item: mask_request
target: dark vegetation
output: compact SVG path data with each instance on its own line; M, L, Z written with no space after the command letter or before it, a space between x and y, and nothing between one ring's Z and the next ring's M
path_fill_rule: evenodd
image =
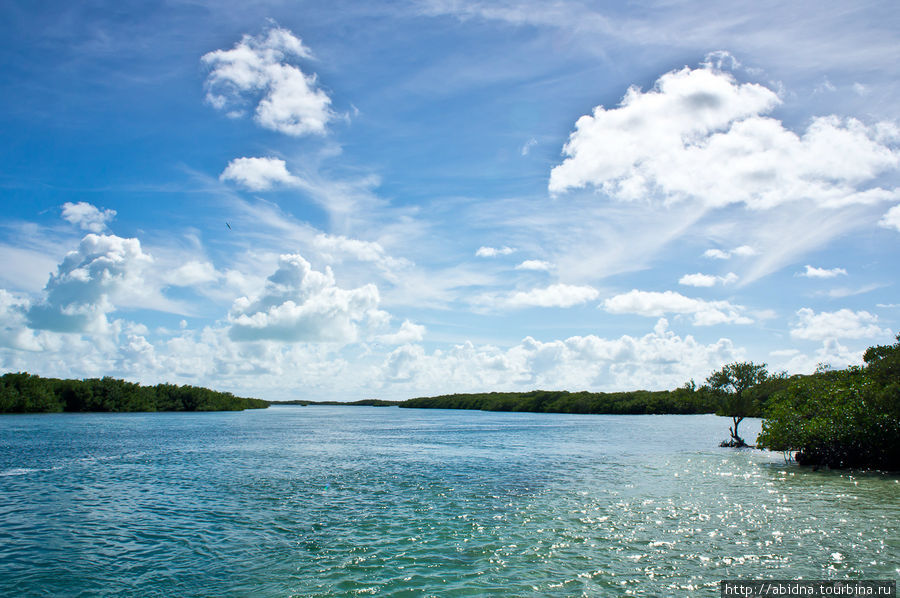
M41 377L24 373L8 373L0 377L0 413L110 412L183 411L211 411L238 410L267 407L269 402L256 399L236 397L230 393L214 391L206 388L165 384L145 386L108 377L100 379L68 380Z
M757 440L759 447L791 453L799 464L843 468L871 468L900 472L900 334L897 344L871 347L864 354L865 367L852 367L846 370L832 370L822 367L813 375L792 377L786 389L770 398L762 431Z
M460 394L415 398L402 402L399 407L414 408L468 409L491 411L596 414L686 414L711 413L716 411L718 397L707 388L696 388L692 383L673 391L650 391L642 390L629 392L603 393L555 391L503 392Z
M739 435L739 425L745 418L761 411L762 405L760 393L752 391L770 378L764 364L760 365L749 362L735 362L724 366L706 379L711 390L719 396L720 414L732 417L733 425L729 430L731 438L720 445L724 447L742 447L747 445Z
M279 401L271 401L270 405L286 405L315 406L328 406L332 405L349 406L372 406L379 407L396 406L400 405L401 401L395 401L376 399L363 399L351 402L337 401L323 401L301 400Z

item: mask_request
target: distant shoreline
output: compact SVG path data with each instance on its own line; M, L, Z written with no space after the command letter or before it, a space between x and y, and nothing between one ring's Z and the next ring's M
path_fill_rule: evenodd
M396 406L402 408L447 409L543 413L602 414L653 414L662 415L685 414L708 414L716 412L718 404L714 396L691 388L681 388L674 391L649 391L643 390L613 393L553 391L539 390L520 392L467 393L414 398L402 401L392 401L376 399L365 399L351 402L299 400L289 401L271 401L270 405L324 406L328 405L347 406Z
M146 386L108 377L79 380L48 378L21 372L0 375L0 414L54 413L157 412L240 411L246 409L263 409L269 407L269 402L258 399L240 397L202 387L161 384Z

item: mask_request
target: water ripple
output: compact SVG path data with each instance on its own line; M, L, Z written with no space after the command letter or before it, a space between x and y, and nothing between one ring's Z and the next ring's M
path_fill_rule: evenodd
M260 413L19 416L0 420L0 595L232 596L599 596L718 595L718 581L727 578L896 578L900 573L900 480L891 476L811 471L784 464L779 455L716 448L726 424L712 416L581 416L312 407L271 409Z

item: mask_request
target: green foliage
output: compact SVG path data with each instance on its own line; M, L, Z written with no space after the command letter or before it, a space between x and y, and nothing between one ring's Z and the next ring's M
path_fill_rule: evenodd
M895 345L870 347L864 355L866 368L853 367L847 370L828 370L821 367L813 376L792 376L787 387L772 397L758 442L760 447L787 452L795 452L798 463L843 468L871 468L900 471L900 351L900 342Z
M601 393L533 390L528 392L503 392L457 394L415 398L400 403L399 407L412 408L469 409L489 411L502 411L554 413L605 414L683 414L710 413L715 411L714 397L706 391L687 385L674 391L638 391L614 393Z
M144 386L108 377L100 379L68 380L41 377L24 373L11 373L0 376L0 413L93 412L195 411L241 410L251 408L265 408L269 403L263 400L235 397L231 394L198 387L161 384L154 386Z
M763 391L753 392L753 389L757 388L768 380L768 374L765 364L755 364L751 362L735 362L724 366L718 371L710 375L707 379L710 389L719 396L719 407L717 414L732 417L734 426L730 429L731 441L724 444L730 446L744 446L746 442L739 436L738 426L745 417L759 416L760 412L760 397Z
M892 345L884 345L869 347L864 354L864 360L866 364L866 369L869 375L876 381L883 384L897 384L900 380L900 333L896 337L899 342Z

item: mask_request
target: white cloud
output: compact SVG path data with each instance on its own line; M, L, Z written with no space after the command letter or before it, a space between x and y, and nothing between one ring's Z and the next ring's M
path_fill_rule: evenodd
M725 260L731 257L730 253L722 250L713 248L714 249L709 249L704 252L703 256L708 258L715 259L720 259Z
M900 205L896 205L891 208L885 213L883 217L879 222L880 225L887 228L892 228L900 232Z
M719 50L707 53L701 65L705 68L709 69L726 70L734 71L742 66L740 61L728 51L722 50Z
M59 260L49 256L43 251L32 250L27 248L0 244L0 263L4 264L0 272L0 282L5 288L38 292L43 288L51 273L55 270Z
M493 307L506 308L549 307L569 308L596 299L600 293L592 287L563 284L554 284L547 287L534 289L527 291L517 291L504 295L483 295L474 299L474 303Z
M314 270L301 255L281 255L277 271L268 278L263 292L255 298L241 297L235 301L228 316L231 326L229 334L232 339L240 341L271 340L286 342L326 342L347 343L357 341L361 324L373 322L382 323L388 315L377 309L380 300L378 289L372 284L349 290L338 288L330 267L323 273Z
M18 296L0 288L0 347L6 347L18 350L31 351L39 351L44 347L33 331L28 329L26 315L30 306L30 301L26 298Z
M528 337L515 346L505 349L490 345L478 346L468 342L429 354L419 345L406 345L395 350L385 360L381 369L386 384L413 389L418 393L438 394L451 392L482 391L499 388L514 390L545 388L573 390L619 390L623 388L639 388L650 389L673 388L692 378L701 379L723 364L741 358L743 354L727 338L708 345L699 344L692 336L680 337L671 332L665 319L660 319L652 332L640 337L624 336L612 339L589 335L545 342Z
M329 96L318 87L316 74L308 75L291 62L299 58L310 58L311 54L308 48L288 30L280 28L270 28L267 33L257 36L246 35L230 50L216 50L203 55L202 60L210 69L206 82L207 100L211 105L236 116L242 113L241 107L249 101L256 102L255 120L263 127L294 136L325 133L327 124L335 117Z
M752 247L747 245L743 245L736 248L731 251L731 255L741 257L748 257L753 256L758 254L758 251Z
M529 154L530 150L538 144L538 142L535 138L531 138L521 147L521 156L525 156Z
M89 203L85 202L72 203L67 201L62 207L62 217L67 221L77 226L83 230L95 233L101 233L105 231L109 222L113 220L116 214L116 210L108 209L101 210Z
M253 191L261 191L268 190L277 185L297 186L302 184L302 180L292 174L287 170L285 160L274 158L243 157L231 160L219 178L223 181L233 181Z
M165 276L165 281L172 286L192 286L217 280L219 276L214 267L211 263L191 260L186 262Z
M687 286L702 287L713 287L717 282L719 277L712 275L708 275L700 273L693 274L686 274L679 279L679 284Z
M709 249L704 252L703 257L713 259L728 260L735 256L740 257L750 257L758 254L758 251L752 247L747 245L743 245L727 251L715 248Z
M818 93L833 92L837 90L837 89L825 76L821 83L814 88L813 93Z
M700 326L713 325L726 323L743 324L752 323L752 319L742 314L744 308L725 301L707 301L687 297L673 291L651 292L634 290L606 299L601 308L612 314L633 314L656 317L671 313L693 315L693 324Z
M506 246L501 247L503 248L498 248L483 246L477 250L475 255L478 257L495 257L499 255L508 255L514 253L516 249Z
M802 136L788 130L777 120L764 116L781 102L775 92L758 84L738 83L731 74L713 69L683 69L663 74L650 92L630 87L618 108L595 107L592 115L581 116L563 150L567 158L552 170L548 189L554 193L590 186L622 201L644 201L657 197L667 204L691 199L708 208L740 203L752 209L768 209L793 200L810 200L820 206L835 207L859 203L873 203L900 198L900 190L866 186L883 172L897 167L900 154L880 140L879 127L868 127L854 118L842 120L834 116L814 118Z
M855 312L848 309L843 309L833 312L821 312L817 314L813 309L803 308L797 311L798 323L790 332L791 337L806 340L851 339L891 337L891 330L880 328L877 323L878 317L866 311Z
M821 347L812 354L808 355L795 350L774 351L770 353L775 357L784 357L789 359L784 360L779 364L773 364L773 370L784 370L791 373L812 374L820 364L825 364L837 369L843 369L849 366L863 364L863 350L853 351L842 345L834 338L824 339Z
M709 275L700 273L686 274L679 279L679 284L687 286L702 287L712 287L717 284L721 284L725 285L734 283L738 280L738 276L734 272L730 272L724 276Z
M403 258L395 258L388 255L382 245L377 242L352 239L342 235L335 235L319 234L313 240L313 246L321 253L323 258L332 262L339 262L344 256L363 262L370 262L376 264L384 273L392 274L397 270L408 268L412 266L412 262Z
M514 267L517 270L548 271L552 269L553 266L549 262L540 260L526 260Z
M805 265L805 272L798 274L801 276L811 278L823 278L821 279L833 278L840 275L847 275L847 271L842 268L837 268L827 269L814 267L810 265Z
M29 325L33 328L62 332L92 333L105 332L108 326L106 315L115 309L111 297L122 294L142 294L146 286L143 277L144 270L153 262L152 257L142 252L140 241L109 235L88 234L82 240L77 250L69 253L46 284L44 300L31 306L28 312Z
M825 293L828 297L835 298L843 298L858 295L865 294L883 287L887 285L874 283L855 288L841 287L830 289Z
M419 342L423 340L426 330L425 326L415 324L406 319L398 331L394 333L375 336L375 340L385 344L400 345Z

